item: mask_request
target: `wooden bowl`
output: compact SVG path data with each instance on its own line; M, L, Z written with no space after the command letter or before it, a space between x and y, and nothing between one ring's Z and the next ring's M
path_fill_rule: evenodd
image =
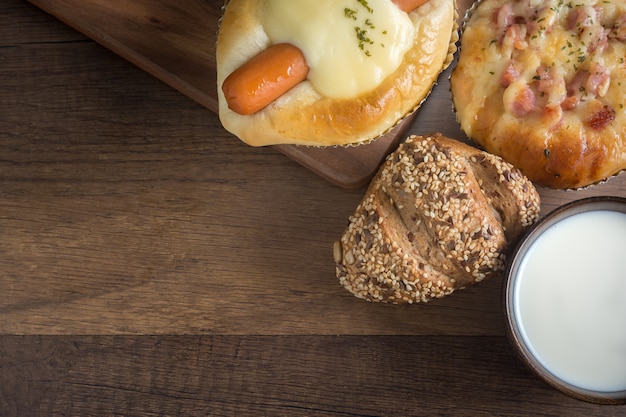
M605 196L587 198L572 202L554 210L534 225L523 237L510 254L504 276L503 297L507 334L515 351L528 368L549 385L574 398L600 404L626 404L626 198Z

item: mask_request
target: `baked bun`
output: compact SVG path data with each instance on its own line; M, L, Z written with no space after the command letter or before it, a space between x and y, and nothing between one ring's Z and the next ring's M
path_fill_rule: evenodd
M553 188L580 188L603 180L626 168L626 49L626 1L580 0L573 2L558 0L482 0L470 14L463 31L458 61L450 80L455 109L462 129L468 136L490 152L499 155L517 167L536 184Z
M418 107L430 92L439 75L449 64L456 49L455 43L458 39L455 0L430 0L409 13L407 22L412 23L413 42L408 44L410 49L400 57L399 66L379 82L376 87L355 96L340 98L323 95L315 88L308 77L262 109L252 114L240 114L230 109L222 88L224 81L232 72L273 44L262 23L265 2L258 0L229 0L225 7L219 30L216 49L219 116L224 127L245 142L254 146L281 144L294 144L320 146L357 144L373 140L387 132ZM367 41L370 35L354 34L358 27L350 26L350 33L344 33L334 38L349 39L355 48L364 47L358 44L359 39ZM378 15L376 8L370 14L377 27L382 29L385 23L385 16ZM347 2L363 16L368 16L362 7L374 2ZM341 8L339 19L348 20L348 8ZM317 34L321 34L329 25L322 25L315 29ZM306 4L294 1L293 5L300 7ZM325 10L324 6L315 6L319 10ZM342 65L337 65L337 71L341 71Z
M337 275L341 284L357 297L372 301L396 303L426 302L434 298L438 298L497 274L504 268L506 248L537 220L540 206L539 196L532 183L515 168L498 157L479 150L458 141L437 134L430 136L412 136L388 157L371 183L363 199L349 220L349 224L334 248Z

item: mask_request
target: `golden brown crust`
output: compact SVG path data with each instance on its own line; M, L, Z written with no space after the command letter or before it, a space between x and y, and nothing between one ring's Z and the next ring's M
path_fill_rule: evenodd
M575 3L552 0L536 3L536 8L527 6L533 2L497 0L482 0L470 15L461 38L462 44L458 61L450 80L457 117L464 132L488 151L501 156L539 185L555 188L580 188L603 180L626 168L626 114L624 110L626 91L626 66L623 59L626 54L626 3L613 1L585 0Z
M219 30L217 47L218 91L220 118L225 128L250 145L295 144L321 146L356 144L369 141L384 134L417 108L430 92L439 75L450 63L457 39L456 24L456 9L454 0L431 0L409 14L416 28L415 46L407 52L400 67L383 81L376 89L353 99L333 99L324 97L315 91L309 82L303 82L264 109L253 115L243 116L228 109L221 88L224 79L241 64L267 47L270 41L259 23L260 4L259 0L229 0Z
M517 170L500 158L438 134L430 136L412 136L387 158L349 221L348 226L334 248L337 275L342 285L356 296L371 301L398 303L424 302L446 295L498 273L503 268L506 248L537 220L539 211L539 196L532 183Z

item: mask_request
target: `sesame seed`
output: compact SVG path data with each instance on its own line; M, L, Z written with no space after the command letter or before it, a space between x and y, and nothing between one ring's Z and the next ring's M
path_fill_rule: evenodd
M342 256L336 256L337 274L341 284L358 297L373 301L400 303L424 302L446 295L491 276L503 269L504 251L508 244L503 227L493 216L491 208L483 206L488 201L474 198L475 193L481 193L483 181L473 170L472 164L491 164L499 174L493 180L498 186L507 188L520 208L520 229L529 226L538 218L539 198L532 184L512 167L497 158L473 148L460 149L448 139L435 135L422 137L411 136L385 161L379 175L373 180L365 196L349 220L349 224L341 239ZM407 239L395 238L402 229Z

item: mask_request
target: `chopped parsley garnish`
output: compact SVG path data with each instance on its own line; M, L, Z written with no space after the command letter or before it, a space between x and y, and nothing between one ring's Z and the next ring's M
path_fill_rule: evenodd
M371 52L364 47L367 45L371 45L375 43L367 36L367 30L365 30L357 26L357 27L354 28L357 36L359 49L361 49L367 56L371 56Z
M357 26L354 26L358 47L366 56L372 56L371 51L368 47L375 44L368 34L368 31L377 29L372 19L368 18L363 19L359 19L359 13L363 8L368 14L373 14L374 10L370 6L367 0L356 0L358 6L354 8L350 8L348 7L344 8L344 16L347 18L358 22ZM388 34L387 30L384 29L380 31L384 35ZM385 47L384 43L380 43L379 46L384 48Z
M353 9L345 8L344 9L344 13L345 17L355 20L357 19L356 17L357 11Z
M369 6L367 0L357 0L369 13L373 13L373 9Z

